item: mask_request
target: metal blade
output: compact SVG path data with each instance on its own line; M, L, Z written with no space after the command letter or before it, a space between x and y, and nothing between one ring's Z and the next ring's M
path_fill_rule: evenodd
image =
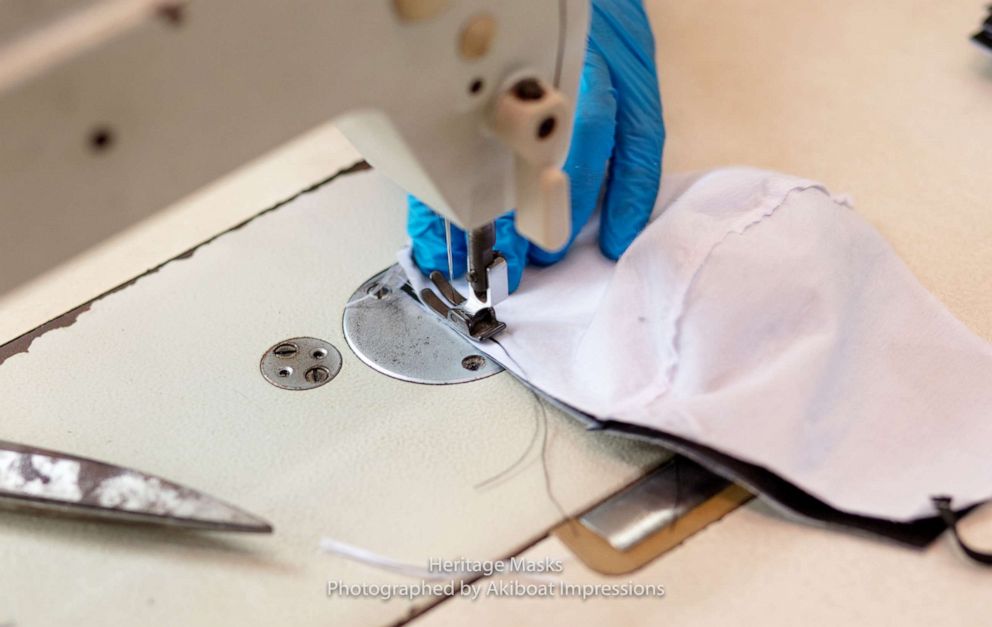
M58 514L208 530L267 533L272 532L272 526L264 520L212 497L178 484L134 470L89 459L12 443L0 440L0 507L16 509L40 509Z

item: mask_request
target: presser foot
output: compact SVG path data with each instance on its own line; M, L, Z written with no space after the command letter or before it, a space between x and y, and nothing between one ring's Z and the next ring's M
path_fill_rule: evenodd
M460 334L477 341L483 341L493 338L505 329L506 325L496 318L495 310L490 306L481 306L472 311L469 307L472 303L456 290L440 272L434 270L429 277L441 296L427 288L420 290L420 300L439 316L450 326Z

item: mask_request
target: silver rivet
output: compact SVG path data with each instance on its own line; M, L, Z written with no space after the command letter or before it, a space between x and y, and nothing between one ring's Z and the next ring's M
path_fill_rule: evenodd
M475 354L463 358L462 362L462 367L470 371L476 371L482 368L486 363L485 357Z

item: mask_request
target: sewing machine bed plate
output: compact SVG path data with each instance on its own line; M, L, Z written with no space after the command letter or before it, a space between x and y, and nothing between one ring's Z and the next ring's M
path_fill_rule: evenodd
M405 579L317 552L318 541L325 535L419 565L433 557L490 559L515 554L542 537L561 517L546 495L540 464L532 463L502 484L481 493L472 486L504 469L528 447L539 411L534 395L505 374L458 386L424 386L386 378L355 358L342 336L341 310L357 285L390 263L403 240L403 193L372 171L344 175L268 213L94 303L74 324L46 333L0 366L5 438L94 457L159 474L230 501L273 522L272 537L231 537L4 514L0 532L4 567L0 572L0 624L253 624L384 623L400 619L432 602L329 599L324 592L329 579L357 583L410 583ZM549 409L551 436L549 466L555 495L573 512L581 511L639 476L664 455L657 448L611 435L586 433L581 425ZM280 390L263 380L258 366L261 353L281 339L308 335L330 341L343 353L343 367L336 379L313 391Z

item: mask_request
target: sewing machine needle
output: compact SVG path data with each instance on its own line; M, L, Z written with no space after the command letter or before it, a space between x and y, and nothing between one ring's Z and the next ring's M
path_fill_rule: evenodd
M444 222L447 253L448 275L448 281L454 281L453 270L453 258L452 247L451 224L449 219L445 218Z

